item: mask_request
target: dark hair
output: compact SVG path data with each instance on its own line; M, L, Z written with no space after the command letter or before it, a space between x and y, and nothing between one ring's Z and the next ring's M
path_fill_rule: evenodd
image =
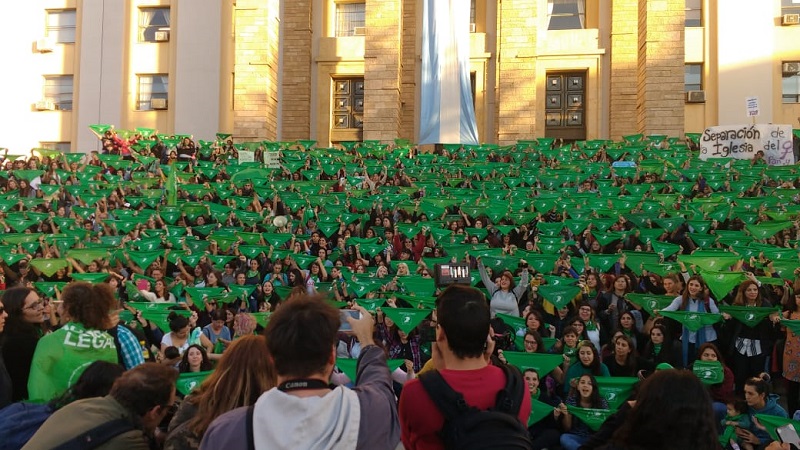
M169 327L172 332L177 332L189 325L189 320L188 318L173 311L169 313L167 318Z
M748 378L745 382L745 386L750 386L754 387L758 395L764 394L767 398L770 394L771 388L769 382L760 376Z
M580 337L581 333L578 332L577 328L571 325L569 325L563 328L561 335L563 341L563 337L568 334L573 334L577 337Z
M712 404L708 391L700 381L691 371L673 370L658 370L644 381L637 396L637 403L627 416L628 418L612 437L612 442L621 448L629 450L654 450L680 448L711 449L720 449L713 417Z
M583 367L583 364L579 357L580 349L585 347L591 349L593 356L593 360L590 366L588 367L593 375L599 376L603 374L601 374L601 363L599 354L596 348L592 342L588 340L582 340L578 345L577 351L578 357L578 361Z
M40 337L41 327L31 323L27 322L23 319L24 315L24 306L26 297L35 290L22 286L10 288L2 294L2 301L7 315L4 331L5 336L18 335L28 335Z
M124 373L114 384L109 394L124 407L141 418L149 411L157 406L168 407L171 402L178 376L178 372L172 367L156 363L144 363Z
M193 348L198 349L201 353L202 357L202 361L200 367L200 371L207 371L212 369L213 367L211 362L208 358L207 352L205 348L198 344L193 344L188 347L184 353L181 361L178 366L179 372L184 373L190 372L190 364L188 360L189 351Z
M212 310L209 314L211 321L221 320L226 322L227 318L227 314L225 310L221 309L214 309L216 310Z
M682 311L687 309L690 296L689 293L689 284L692 280L698 282L701 286L701 291L697 300L702 301L707 311L709 310L709 297L706 292L708 288L707 284L704 280L701 275L693 275L686 281L685 285L684 290L681 296L682 300L680 310Z
M265 332L268 350L273 359L277 374L283 376L304 377L323 372L329 362L337 341L337 335L340 324L340 312L327 303L323 296L293 295L278 308L271 316Z
M724 367L725 363L724 357L722 353L717 346L713 343L705 343L699 346L696 354L699 360L703 352L707 349L712 349L716 353L717 359Z
M164 357L167 359L174 359L180 357L180 352L178 348L174 346L169 346L164 349Z
M728 399L726 403L728 405L732 405L736 411L742 413L746 413L749 411L747 402L743 398L734 397Z
M450 285L439 296L436 300L436 307L438 323L447 338L447 342L449 347L457 357L462 359L481 356L484 351L490 326L490 311L485 297L482 292L472 287L459 285Z
M546 349L544 347L544 342L540 334L536 330L532 330L528 329L525 334L523 338L523 351L525 351L524 344L524 339L529 336L533 337L537 344L537 349L535 353L546 353Z
M590 404L590 408L601 409L602 407L602 398L599 391L599 387L596 379L594 375L584 373L576 378L576 385L570 388L569 397L575 397L577 406L581 407L580 398L580 394L577 386L581 378L588 377L592 386L592 392L589 398Z
M68 389L63 395L54 399L49 403L52 409L56 410L74 401L89 398L106 396L110 391L115 381L124 373L125 369L119 364L98 360L89 365L80 376L75 384Z
M80 323L88 329L105 329L109 323L109 314L117 304L113 290L107 283L91 284L87 282L76 281L69 284L65 287L61 295L63 306L72 321Z
M293 268L288 271L287 278L288 279L289 274L294 275L294 282L290 282L290 286L294 288L295 287L301 287L305 288L306 280L302 272L298 269Z

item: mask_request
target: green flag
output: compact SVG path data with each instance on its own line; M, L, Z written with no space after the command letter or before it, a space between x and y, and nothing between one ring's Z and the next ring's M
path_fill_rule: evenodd
M701 274L704 280L713 294L714 298L721 299L730 293L739 284L746 279L744 273L740 272L709 272L701 270Z
M430 315L431 310L427 309L403 308L390 308L382 308L382 312L397 325L399 329L408 334L421 323L424 319Z
M539 288L539 292L543 297L545 299L560 309L567 305L571 301L581 292L581 288L577 286L563 285L556 286L546 285L541 285Z
M700 380L704 384L708 384L710 385L722 383L724 379L724 370L720 361L704 361L698 360L694 362L692 371Z
M757 239L766 239L787 228L791 227L794 222L787 220L785 221L770 221L762 222L756 225L745 225L746 230L754 237Z
M624 297L633 303L640 306L651 315L655 314L654 310L660 310L668 306L674 300L674 296L647 294L629 293Z
M67 252L67 258L72 258L77 260L85 264L89 264L95 260L105 260L108 256L108 250L100 248L98 249L90 249L84 248L82 249L72 249Z
M607 419L610 416L615 412L611 410L601 409L583 408L567 405L568 411L587 425L592 430L597 431Z
M559 354L539 353L514 352L510 351L504 351L503 354L508 363L516 367L523 372L527 369L532 368L537 370L542 378L564 362L563 356Z
M528 419L528 427L532 426L554 412L554 407L550 405L540 401L538 399L532 398L531 401L531 412Z
M501 313L497 313L496 316L502 319L504 323L514 329L514 334L517 335L524 334L527 329L527 326L524 318L520 317L513 316Z
M94 284L101 283L107 281L110 275L107 273L102 272L94 273L87 272L83 273L72 273L72 279L76 281L85 281Z
M664 310L658 312L665 317L670 318L679 322L688 328L690 331L695 332L703 328L703 327L712 325L722 320L721 314L713 313L702 313L690 311L662 311Z
M607 401L610 409L615 410L619 408L623 403L629 399L633 391L634 386L640 379L636 377L596 377L600 395L604 397Z
M729 253L706 251L696 251L690 255L678 255L678 261L683 262L688 266L691 265L695 265L708 272L723 270L735 264L740 258L739 256Z
M54 275L58 270L62 269L66 269L70 264L66 259L44 258L36 258L32 260L31 259L30 264L46 276L50 277Z
M796 430L800 430L800 421L793 420L789 418L777 416L761 414L756 414L755 417L761 425L765 427L772 440L779 441L779 437L777 434L776 429L781 426L788 424L793 425Z
M779 307L760 307L736 306L720 304L718 306L720 311L729 314L737 320L752 328L758 325L759 323L772 314L781 312Z
M378 298L374 299L358 298L356 301L358 305L364 307L368 312L375 313L377 308L382 306L386 299Z
M185 396L187 395L200 386L205 379L214 371L212 370L208 371L194 372L181 373L176 382L176 390Z

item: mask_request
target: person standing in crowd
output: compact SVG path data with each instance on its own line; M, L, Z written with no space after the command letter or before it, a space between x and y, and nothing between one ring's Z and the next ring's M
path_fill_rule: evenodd
M524 260L520 260L520 264L524 267L522 271L519 285L515 286L512 273L509 271L505 271L500 274L500 279L498 283L493 282L480 258L478 260L478 267L481 279L489 294L490 298L490 309L492 318L498 313L506 314L517 317L520 317L519 302L529 285L529 276L527 264Z
M175 383L179 374L174 369L155 363L146 363L124 373L114 384L108 396L91 398L73 402L54 413L41 427L29 442L24 446L22 450L34 450L55 448L68 442L75 443L77 448L88 437L100 435L99 428L105 425L116 434L106 441L103 448L126 450L150 450L157 426L163 420L175 401ZM121 419L119 426L106 425Z
M238 408L219 417L208 428L200 445L201 449L246 450L250 438L257 448L381 449L394 449L400 441L400 431L390 375L383 350L376 346L373 340L374 319L368 311L358 306L353 307L362 313L361 319L347 319L362 348L358 363L356 387L351 390L342 386L331 389L328 383L335 364L337 336L341 323L340 313L321 298L301 295L288 299L271 317L265 332L267 347L275 366L278 386L262 394L252 409Z
M0 410L12 402L12 381L7 371L2 352L2 341L7 315L4 305L0 300Z
M117 315L116 302L111 288L106 282L93 285L87 282L72 282L62 292L63 307L70 321L58 330L43 337L39 342L35 351L28 383L29 399L34 400L49 400L63 393L69 386L70 380L76 380L88 364L96 360L102 360L114 363L118 362L117 352L113 337L104 331L112 326L112 316Z
M27 385L35 350L38 342L44 334L44 314L45 308L42 301L36 291L27 287L14 287L4 292L2 297L8 316L4 333L3 355L12 382L13 390L12 401L16 402L28 399L28 390Z
M676 297L671 304L664 308L663 311L690 311L702 313L720 313L713 299L709 297L707 285L701 276L697 275L692 275L686 283L686 288L681 296ZM694 360L697 354L697 350L704 342L715 343L717 339L717 334L713 326L708 325L697 331L692 331L683 325L682 344L683 366L688 367Z
M484 410L495 406L498 392L504 389L507 381L503 369L489 364L488 359L494 348L494 340L490 338L490 311L483 294L474 288L452 284L436 299L436 315L438 323L433 351L436 369L447 384L455 391L461 394L468 405ZM418 378L406 383L400 398L399 409L403 443L407 450L438 449L445 448L439 433L444 427L444 417ZM520 402L518 417L521 423L526 424L531 410L530 396L526 392Z

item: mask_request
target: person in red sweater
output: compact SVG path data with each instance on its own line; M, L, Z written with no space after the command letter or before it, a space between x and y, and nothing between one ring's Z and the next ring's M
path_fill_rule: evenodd
M451 388L462 394L469 405L485 410L495 406L497 395L505 386L506 380L502 369L490 364L489 359L494 348L494 341L490 335L490 315L488 303L481 292L468 286L451 285L436 299L437 324L435 332L436 339L433 345L434 365ZM444 449L444 445L437 433L444 427L444 418L419 381L415 379L404 385L399 404L399 414L402 441L406 450ZM530 397L524 394L518 416L523 424L527 422L531 409Z

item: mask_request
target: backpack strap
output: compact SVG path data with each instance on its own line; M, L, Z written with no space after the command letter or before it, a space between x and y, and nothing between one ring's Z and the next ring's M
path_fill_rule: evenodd
M136 429L128 419L117 419L102 424L83 433L57 446L52 450L87 450L94 449L106 443L117 436Z
M470 410L472 407L467 404L462 394L458 393L450 387L441 375L438 370L435 370L424 373L418 377L423 387L428 395L444 417L446 422Z
M519 413L521 406L525 388L523 376L519 370L515 366L504 364L497 365L503 371L506 378L506 383L504 389L498 392L496 399L495 409L512 415L516 417Z
M253 404L248 407L247 411L246 420L246 424L247 446L248 450L255 450L254 433L254 409L255 405Z

